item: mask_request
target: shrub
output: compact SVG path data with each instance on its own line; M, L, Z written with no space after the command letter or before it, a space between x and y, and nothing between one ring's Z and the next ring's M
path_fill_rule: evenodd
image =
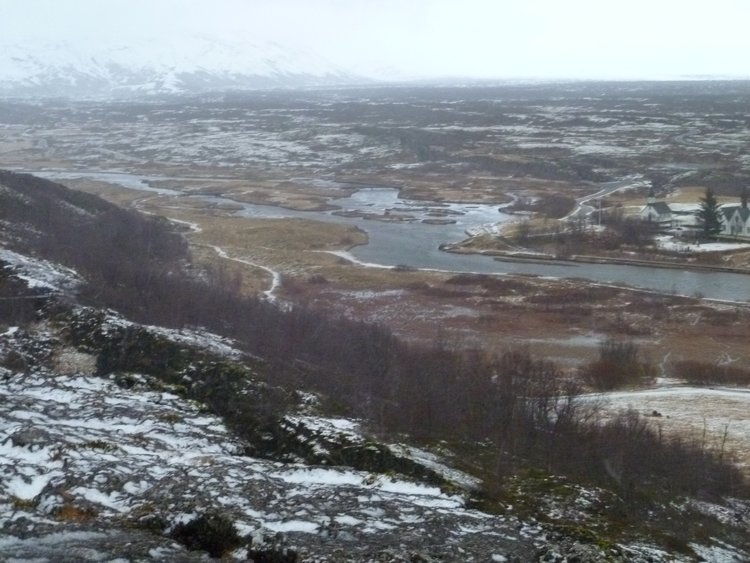
M519 292L527 292L531 290L530 285L526 282L507 277L477 274L458 274L448 279L445 283L459 286L476 285L487 291L500 294Z
M296 563L298 560L297 552L286 545L285 537L282 534L278 533L272 536L265 534L260 542L252 541L248 549L248 560L257 563Z
M644 383L652 379L655 374L655 368L650 364L641 362L639 358L639 347L631 341L623 342L610 338L601 343L599 349L599 358L582 369L582 377L588 384L598 390L610 390L626 385Z
M621 293L617 288L592 286L584 288L570 287L564 287L557 289L547 291L526 297L526 301L530 303L550 305L591 304L595 302L600 302L609 300Z
M238 534L232 522L224 515L214 512L208 512L186 523L177 524L168 535L192 551L207 551L210 556L216 558L221 557L230 551L241 546L243 541Z
M37 311L46 303L44 297L34 298L34 292L26 287L25 283L12 275L5 262L0 261L0 324L24 324L35 320Z
M682 379L689 383L696 385L750 385L750 369L742 368L737 366L712 364L707 362L691 361L681 361L673 363L670 367L669 372L671 377Z
M677 494L710 493L716 495L737 494L742 487L742 478L740 470L728 460L725 452L702 444L681 439L675 436L668 437L636 412L631 410L619 415L608 423L586 427L584 439L587 445L581 449L588 450L588 464L577 467L575 473L582 476L587 474L600 480L606 472L607 479L614 480L625 500L637 501L646 490ZM576 463L572 457L569 462ZM599 463L591 464L595 459Z
M543 194L534 201L527 201L519 200L509 208L513 211L530 211L542 214L547 217L557 219L564 217L570 213L575 208L575 200L571 197L558 194Z
M414 272L418 269L410 265L404 264L398 264L394 266L393 265L392 270L396 272Z

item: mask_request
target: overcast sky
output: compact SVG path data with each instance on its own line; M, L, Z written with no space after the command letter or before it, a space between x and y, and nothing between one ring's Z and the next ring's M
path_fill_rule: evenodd
M181 42L194 33L248 39L256 42L273 41L300 49L311 50L342 67L365 74L392 71L409 77L550 78L667 78L690 75L750 77L750 0L248 0L0 0L0 42L31 43L43 39L76 41L82 38L88 43L140 41L145 37L167 36Z

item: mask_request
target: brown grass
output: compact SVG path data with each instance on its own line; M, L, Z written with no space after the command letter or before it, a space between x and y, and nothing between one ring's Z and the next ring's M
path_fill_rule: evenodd
M66 503L56 511L55 516L60 521L71 523L86 523L96 518L97 514L96 510L90 507L83 508L70 503Z

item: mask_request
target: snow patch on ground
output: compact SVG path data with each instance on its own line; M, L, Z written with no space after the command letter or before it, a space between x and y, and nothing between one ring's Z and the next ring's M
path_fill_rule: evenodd
M200 327L194 328L169 329L164 327L149 325L142 325L134 323L125 319L113 311L108 311L107 315L103 320L101 326L104 333L124 328L140 327L155 335L163 337L174 342L212 352L230 359L240 359L247 356L236 347L236 343L230 339L218 335Z
M74 291L84 282L75 270L44 260L32 258L28 256L22 255L7 249L0 248L0 261L7 263L6 268L11 269L18 278L24 281L30 289L37 289L55 293L66 293Z
M394 454L411 459L428 468L447 480L469 490L478 490L481 485L481 480L461 471L448 466L436 455L421 449L402 444L396 444L388 446Z
M679 252L717 252L741 250L750 248L750 243L729 243L723 242L701 243L689 242L674 238L668 235L661 235L654 238L658 247L664 250Z
M584 400L600 401L607 412L616 413L631 409L650 417L652 423L658 425L666 432L691 435L698 439L706 440L708 447L724 448L728 451L737 452L741 466L750 467L750 421L746 415L750 406L750 389L736 388L706 388L672 385L657 388L634 391L622 391L582 396Z
M729 547L713 546L706 546L691 542L690 546L697 555L704 561L714 563L739 563L746 560L747 554L738 550Z

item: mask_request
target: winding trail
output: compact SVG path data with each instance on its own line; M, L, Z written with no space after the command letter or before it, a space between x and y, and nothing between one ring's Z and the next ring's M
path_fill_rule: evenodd
M222 248L216 245L204 244L206 245L200 245L208 248L212 248L217 254L221 258L264 270L271 275L271 285L263 294L268 301L274 303L278 303L278 299L275 293L281 285L281 274L277 271L257 263L229 256L227 252Z
M643 178L639 176L633 176L631 177L606 183L602 189L592 194L577 199L575 208L567 215L560 219L561 221L570 220L576 218L584 219L593 214L597 209L593 206L587 203L624 189L629 189L643 182Z
M171 218L167 219L172 222L177 224L186 226L190 230L190 234L196 234L204 232L201 226L197 223Z
M310 252L320 253L332 255L347 261L353 264L365 267L377 269L385 269L392 270L393 266L363 261L357 258L348 251L344 250L311 250ZM415 270L420 270L429 271L429 269L423 268L415 268Z
M236 258L229 256L226 250L216 245L195 243L195 246L200 246L213 249L219 257L266 271L271 275L271 283L269 288L263 292L263 295L268 302L273 303L279 303L275 293L281 285L281 273L263 265L245 260ZM195 234L202 233L203 229L198 223L167 217L169 221L186 227L191 231L187 234ZM147 201L160 196L154 195L136 199L131 202L131 207L142 213L150 215L155 215L157 214L144 209L143 204Z

